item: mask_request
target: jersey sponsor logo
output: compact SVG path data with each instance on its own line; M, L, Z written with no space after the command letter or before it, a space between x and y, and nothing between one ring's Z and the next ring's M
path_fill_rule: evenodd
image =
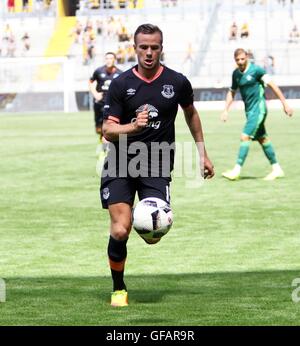
M161 93L164 97L168 99L172 98L175 94L174 90L173 85L165 85L164 84L163 89Z
M146 105L148 108L148 123L146 127L149 128L151 127L152 128L156 130L160 128L161 122L162 121L152 120L157 117L158 117L159 113L159 111L152 105L149 104L145 105L145 104L141 106L136 110L136 114L141 113L144 109ZM130 122L134 122L136 119L137 118L133 118Z
M127 94L128 96L132 96L135 95L136 91L135 89L131 88L129 89L127 89Z
M103 91L107 91L108 90L111 83L111 80L106 80L103 85L102 88Z
M110 107L110 105L106 105L105 104L104 109L109 109Z
M148 109L148 115L149 119L154 119L152 118L158 117L158 111L153 105L149 104L145 104L141 106L136 110L136 113L141 113L144 109L146 105Z
M102 192L103 199L106 200L109 198L110 194L109 188L104 188Z
M101 78L105 78L106 76L106 74L105 73L101 73Z
M254 78L250 75L249 75L246 77L247 81L250 81Z

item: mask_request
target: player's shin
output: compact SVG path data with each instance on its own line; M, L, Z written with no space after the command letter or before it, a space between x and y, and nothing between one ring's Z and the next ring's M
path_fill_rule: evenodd
M113 283L113 291L126 289L126 286L124 282L124 271L125 263L127 255L127 246L126 246L128 238L124 240L117 240L111 236L110 237L108 247L108 255L111 272Z
M250 145L250 141L241 141L240 143L240 147L239 149L237 161L236 163L241 167L242 167L247 157L249 150Z
M268 142L262 144L262 148L265 154L271 165L277 164L277 162L276 155L272 144L269 140Z

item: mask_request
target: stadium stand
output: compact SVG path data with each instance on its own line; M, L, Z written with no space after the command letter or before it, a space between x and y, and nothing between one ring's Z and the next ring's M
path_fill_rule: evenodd
M240 47L250 50L255 58L255 62L266 68L271 56L273 63L273 71L274 77L280 85L298 83L298 77L300 70L298 63L300 56L300 45L289 43L291 30L295 24L300 22L300 9L299 2L288 3L284 6L279 2L275 1L265 2L258 1L239 5L228 2L221 2L215 14L214 26L205 49L200 52L199 65L198 71L195 71L195 75L201 76L202 83L206 85L229 85L230 81L231 73L234 67L233 52L235 48ZM237 38L233 40L230 37L230 31L231 27L234 22L237 24L238 30ZM241 37L241 28L246 22L250 34L246 37Z
M182 72L189 77L195 88L221 88L230 85L231 73L234 67L233 52L235 48L242 47L248 50L255 62L265 67L279 85L298 85L300 70L298 62L300 58L300 0L288 1L268 0L230 0L226 1L214 0L203 0L199 1L189 0L83 0L71 2L76 8L72 15L66 17L63 13L63 0L29 0L27 9L22 7L22 1L16 0L14 9L8 9L6 1L0 2L0 55L1 61L0 76L5 82L0 85L0 93L19 91L20 78L26 79L18 75L10 59L18 59L19 66L34 66L30 59L39 58L38 63L44 67L39 68L38 81L57 81L52 84L51 90L69 83L61 82L66 76L66 71L72 71L72 91L88 93L88 80L95 68L102 65L105 52L112 51L117 54L119 66L123 71L136 63L133 45L133 33L139 24L147 22L157 24L164 31L164 51L163 62L171 68ZM42 60L48 57L59 57L59 66L49 68ZM242 26L247 33L242 34ZM44 85L38 89L48 89ZM6 78L13 75L13 79ZM27 89L31 88L27 82Z

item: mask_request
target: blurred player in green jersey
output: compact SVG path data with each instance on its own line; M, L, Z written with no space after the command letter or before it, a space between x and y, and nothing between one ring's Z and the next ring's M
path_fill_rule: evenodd
M233 71L232 78L232 85L227 94L225 104L225 109L221 115L221 120L225 122L228 118L228 111L234 99L237 89L239 89L244 103L247 120L241 136L240 146L235 167L231 170L222 173L222 176L230 180L237 180L240 176L242 167L247 157L251 140L257 140L260 144L267 158L272 166L272 171L263 179L268 180L274 180L285 175L276 158L275 152L271 142L267 134L264 123L266 119L267 113L265 94L265 86L269 86L282 103L284 111L288 116L292 116L293 111L288 105L284 96L279 88L271 79L264 69L252 63L248 59L247 51L240 48L235 50L234 54L234 58L238 67Z

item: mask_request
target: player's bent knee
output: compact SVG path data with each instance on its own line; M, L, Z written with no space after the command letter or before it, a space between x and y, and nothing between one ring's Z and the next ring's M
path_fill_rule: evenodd
M118 223L114 223L111 227L111 233L112 237L116 239L117 240L124 240L128 238L131 229L131 225L125 226L122 224Z
M247 134L242 134L240 139L242 140L240 141L250 141L250 136L246 135Z

